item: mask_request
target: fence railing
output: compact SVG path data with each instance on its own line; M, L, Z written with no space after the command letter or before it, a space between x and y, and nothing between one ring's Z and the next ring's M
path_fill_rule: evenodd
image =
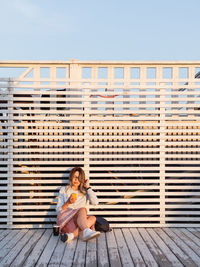
M73 60L68 62L0 62L0 152L0 228L51 227L56 218L55 207L60 186L68 183L69 172L74 165L83 167L92 187L97 193L100 203L97 207L90 205L90 214L103 216L109 220L112 227L141 227L186 226L199 227L200 193L200 79L200 62L140 62L81 62Z

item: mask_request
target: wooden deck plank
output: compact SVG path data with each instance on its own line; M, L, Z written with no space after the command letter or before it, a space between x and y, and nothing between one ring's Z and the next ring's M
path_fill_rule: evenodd
M109 261L107 248L106 239L106 234L104 233L100 233L102 234L98 237L97 242L97 250L98 254L97 252L98 263L98 267L109 267Z
M176 233L185 243L186 244L199 256L200 256L200 248L199 246L195 244L196 243L181 230L183 229L173 229L174 233Z
M200 238L200 228L187 228L189 231L199 238Z
M57 237L59 240L55 249L51 257L50 262L49 261L48 267L59 266L61 262L65 249L65 243L62 242L59 238L60 237Z
M111 232L107 232L106 234L107 240L107 246L109 258L110 266L113 267L119 267L123 266L121 264L120 257L118 251L117 244L115 238L114 233L112 230Z
M200 238L199 238L192 233L187 229L181 229L181 230L185 235L186 236L190 238L193 242L197 244L198 248L200 245Z
M1 262L1 265L4 266L10 266L15 258L17 257L20 252L23 248L33 235L34 234L34 230L30 230L26 232L23 236L17 243L17 245L15 245L3 259Z
M168 259L169 263L168 266L172 265L173 266L182 267L183 265L177 258L173 253L168 247L165 243L153 229L147 229L147 231L153 239L157 244L160 249L164 254L164 256Z
M128 248L124 239L124 237L122 233L121 229L115 229L114 232L118 248L119 253L120 255L122 266L126 266L129 267L134 265Z
M35 265L40 257L43 251L46 246L46 245L49 240L52 233L52 231L51 229L47 229L43 234L32 251L28 256L26 260L23 265L23 267L26 267L35 266Z
M7 235L1 240L0 245L0 249L2 249L9 241L13 239L15 235L16 235L21 231L17 230L11 230L13 231L9 231L8 235Z
M165 228L163 229L166 233L177 245L178 246L191 258L193 262L199 266L200 262L200 258L188 245L184 243L182 239L173 232L171 228L169 229L170 228Z
M1 240L5 238L5 236L7 236L10 232L10 230L1 230L0 233L0 243L1 241Z
M37 242L40 238L42 234L43 234L45 230L43 229L38 229L36 232L35 230L33 235L26 244L17 256L10 266L13 267L15 266L22 267L25 261L26 261L27 255L31 254L30 253L37 244Z
M158 266L158 265L144 241L136 228L131 228L130 230L133 237L140 252L145 262L148 267L150 266L154 267Z
M154 241L147 231L146 229L142 228L141 229L139 228L138 230L140 234L145 242L151 253L156 260L159 265L165 267L165 266L169 266L170 264L169 260L167 259L165 255L161 250L157 242L154 242Z
M36 265L36 266L41 267L41 266L43 267L48 266L48 264L55 248L57 244L59 239L58 238L58 237L53 235L51 229L51 235L49 240L48 241L48 242L45 247Z
M191 259L190 257L183 252L169 236L160 228L156 228L156 233L163 239L166 244L183 264L184 266L191 267L197 266Z
M85 261L86 265L86 267L97 267L97 239L93 239L87 242L86 257Z
M122 231L124 235L127 245L129 249L129 251L131 255L135 266L138 267L142 267L146 266L146 265L143 259L135 242L135 241L132 236L129 229L128 228L124 228L123 230L122 228Z
M65 245L65 248L63 257L60 264L60 267L67 267L72 266L73 261L75 253L76 247L77 247L77 243L78 241L76 237L74 240L73 240L69 243Z
M74 258L73 263L73 267L77 267L84 266L85 264L86 247L86 242L84 242L80 237L78 240L76 249Z
M11 238L7 239L5 244L2 248L1 246L0 261L16 246L14 245L17 245L20 239L25 235L28 230L23 230L25 231L16 231L15 234L16 232L18 233L13 236L10 235Z

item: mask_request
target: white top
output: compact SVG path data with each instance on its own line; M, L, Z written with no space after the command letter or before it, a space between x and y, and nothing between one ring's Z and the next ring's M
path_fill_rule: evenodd
M61 211L61 208L65 202L69 199L70 195L73 193L77 194L77 199L75 203L71 204L69 204L68 208L77 209L82 207L86 207L87 202L89 199L90 204L95 205L97 205L99 202L94 191L90 188L88 189L86 194L85 195L78 190L77 191L72 189L70 186L62 186L59 192L57 205L56 209L57 213Z

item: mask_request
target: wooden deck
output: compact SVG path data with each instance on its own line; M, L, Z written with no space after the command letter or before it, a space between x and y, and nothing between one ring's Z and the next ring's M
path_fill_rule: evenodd
M0 230L0 267L9 266L26 266L30 267L35 266L89 266L93 267L98 266L112 266L116 267L121 266L187 266L200 266L200 228L125 228L123 229L115 229L111 232L102 235L97 239L85 242L80 239L76 239L67 245L61 242L59 238L52 235L52 230L48 229L28 230L29 229L13 230Z

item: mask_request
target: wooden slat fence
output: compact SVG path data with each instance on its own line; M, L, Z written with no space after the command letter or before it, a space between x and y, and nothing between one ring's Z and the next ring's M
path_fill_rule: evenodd
M98 207L90 206L90 213L103 216L108 219L113 227L199 227L200 197L200 81L200 62L84 62L72 60L67 62L0 62L0 183L0 228L50 228L55 221L56 216L55 207L60 186L68 182L69 171L75 166L83 167L92 187L96 191L100 201Z

